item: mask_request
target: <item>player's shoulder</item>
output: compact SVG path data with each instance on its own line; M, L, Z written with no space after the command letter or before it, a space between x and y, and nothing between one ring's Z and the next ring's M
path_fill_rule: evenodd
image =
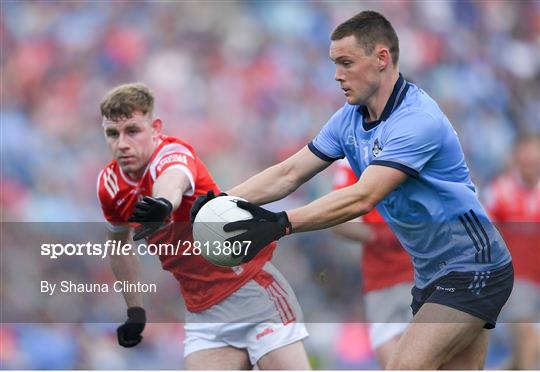
M156 149L156 154L155 159L171 153L178 153L183 154L190 157L194 159L196 158L196 154L193 146L186 141L179 138L171 136L161 135L160 137L161 143Z
M105 201L114 199L120 188L119 178L120 180L119 168L118 164L115 159L106 165L98 174L97 181L97 192L99 200L103 202Z
M158 176L167 169L177 168L184 171L188 170L189 177L193 178L193 172L199 169L200 159L199 161L194 149L189 143L179 138L170 136L160 135L160 142L158 146L154 151L152 158L150 161L148 174L154 182Z
M423 136L424 133L427 136L438 138L442 140L445 136L456 133L451 124L439 107L435 101L419 88L413 85L407 92L407 96L402 103L393 116L393 120L390 120L385 131L395 134L406 133L410 132L415 134L415 136Z
M105 182L105 180L106 180L117 175L119 171L119 167L117 162L116 160L112 160L101 169L98 174L97 180L98 184L98 188L101 183Z
M400 106L398 113L404 116L420 118L425 121L425 120L442 123L445 116L436 101L423 90L412 83L408 83L409 85L405 98Z

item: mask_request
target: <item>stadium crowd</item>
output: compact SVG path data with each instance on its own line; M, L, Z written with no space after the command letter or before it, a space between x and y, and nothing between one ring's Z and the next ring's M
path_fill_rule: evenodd
M507 168L514 138L521 132L539 132L539 57L540 2L528 1L329 2L221 2L200 4L195 2L89 2L80 1L36 2L2 1L0 24L2 36L0 106L2 147L1 196L3 234L9 235L7 222L97 222L102 220L96 196L96 174L110 158L102 137L98 105L104 93L119 82L143 81L152 87L157 98L156 114L164 119L164 132L190 141L224 190L307 144L336 109L344 103L341 93L333 79L334 67L328 56L329 33L336 24L361 10L373 7L388 17L396 27L401 44L400 70L438 101L458 132L474 181L481 192L494 177ZM358 248L336 240L329 232L304 234L281 244L274 261L290 282L305 310L311 336L306 344L315 368L376 368L364 325L346 321L358 320L361 304ZM145 332L145 342L133 350L122 350L116 344L114 333L118 320L105 301L96 300L79 324L47 323L47 310L34 313L35 323L0 325L0 361L2 368L19 369L181 368L182 329L180 300L176 315L166 314ZM40 272L54 269L54 262L44 263L23 241L6 239L12 246L2 245L2 298L16 298L24 283L15 282L17 268ZM283 209L310 200L331 188L332 175L327 171L275 208ZM506 353L504 324L492 340L489 366L496 366ZM108 278L109 274L100 263L79 262L89 277ZM145 267L155 266L157 261L144 261Z

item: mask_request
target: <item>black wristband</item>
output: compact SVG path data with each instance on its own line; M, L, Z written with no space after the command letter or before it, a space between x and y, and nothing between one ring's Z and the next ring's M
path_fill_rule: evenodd
M156 199L163 201L166 205L167 203L168 209L168 214L170 214L172 212L173 208L173 206L171 202L167 199L163 197L160 197Z
M146 321L146 313L144 308L140 307L131 307L127 309L127 313L128 319L136 323L145 323Z

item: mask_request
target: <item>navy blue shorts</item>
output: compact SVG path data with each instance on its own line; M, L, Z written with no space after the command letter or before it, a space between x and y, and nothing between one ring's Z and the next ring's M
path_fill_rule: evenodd
M486 321L484 328L491 329L495 327L497 319L502 308L508 299L513 288L514 274L512 262L496 270L479 272L452 272L438 279L423 289L413 288L411 292L413 297L411 305L414 316L424 303L435 303L447 306L464 312Z

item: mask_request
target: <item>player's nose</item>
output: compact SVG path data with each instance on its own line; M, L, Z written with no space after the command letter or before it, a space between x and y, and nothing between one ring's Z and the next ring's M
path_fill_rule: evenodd
M126 139L126 136L122 133L119 134L118 143L118 149L121 150L125 150L129 148L129 145Z
M343 82L344 80L344 75L340 69L336 67L334 79L339 82Z

